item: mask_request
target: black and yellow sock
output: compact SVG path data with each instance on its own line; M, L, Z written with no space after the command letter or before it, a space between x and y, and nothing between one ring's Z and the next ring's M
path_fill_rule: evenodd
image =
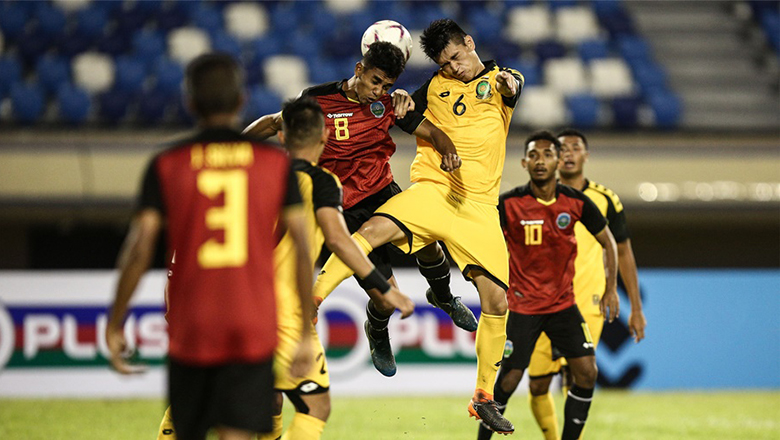
M377 309L373 301L374 300L369 300L366 308L366 312L372 333L372 338L377 339L383 335L387 328L389 322L390 316L384 314Z
M574 383L569 392L565 403L564 416L564 427L561 440L577 440L580 436L586 422L593 395L594 389L581 388Z
M546 440L558 440L558 425L556 412L551 392L548 391L545 395L534 396L529 392L529 403L533 414Z
M451 279L450 268L446 256L442 255L440 260L432 262L424 262L417 258L417 263L419 271L426 279L437 300L443 303L449 303L453 297L450 290L450 277Z
M170 412L170 405L165 412L159 428L157 440L176 440L173 422Z
M282 440L319 440L322 434L326 422L310 415L296 412L292 422L287 430L282 437Z

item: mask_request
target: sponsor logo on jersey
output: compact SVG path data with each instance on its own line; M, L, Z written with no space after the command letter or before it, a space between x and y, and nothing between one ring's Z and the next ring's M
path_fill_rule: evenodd
M568 213L563 212L565 213L560 213L557 217L556 222L557 226L561 229L564 229L568 227L571 223L571 215Z
M450 95L450 91L446 91L441 93L440 92L439 97L444 98Z
M350 112L346 113L329 113L326 115L329 119L340 118L351 117L353 116L353 112Z
M520 223L522 225L542 225L544 224L544 220L521 220Z
M482 80L477 84L476 89L476 95L477 99L487 99L492 97L491 86L488 80Z
M514 350L513 342L512 341L507 339L505 343L503 358L506 358L510 357Z
M375 117L380 118L385 115L385 106L382 102L378 101L371 103L370 108L371 112Z

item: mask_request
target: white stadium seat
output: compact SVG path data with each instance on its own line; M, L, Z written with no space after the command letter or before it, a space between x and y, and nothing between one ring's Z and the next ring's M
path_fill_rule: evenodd
M631 94L634 89L634 85L631 73L628 66L622 59L614 58L596 59L590 63L591 89L594 95L604 98L611 98Z
M426 56L419 44L419 38L422 34L423 30L410 30L410 33L413 39L413 45L410 58L407 61L407 67L415 67L419 68L430 67L432 72L436 70L438 66Z
M567 111L563 95L560 93L548 87L531 86L523 90L522 98L521 102L513 116L514 122L523 125L542 128L552 128L564 125L567 120Z
M86 90L90 93L99 93L107 90L113 85L115 74L115 65L110 56L101 53L93 52L86 52L75 57L72 62L72 66L73 78L76 85Z
M354 12L361 10L365 8L368 0L325 0L326 7L332 12L340 14L344 14Z
M589 87L584 66L580 58L569 58L549 59L544 66L544 76L545 84L563 95L568 95L581 93L587 91Z
M83 9L88 6L93 0L53 0L54 5L65 12L70 12L79 10Z
M168 51L172 59L177 61L182 64L186 64L198 56L211 51L211 43L210 38L206 32L196 27L183 27L172 30L168 36Z
M225 26L228 32L237 38L242 41L251 40L263 36L270 28L268 13L262 5L254 3L234 3L225 7L224 12Z
M297 56L287 55L278 55L267 58L264 62L263 67L265 76L268 87L280 94L283 99L288 99L297 96L299 92L307 87L309 80L307 63L301 58Z
M560 8L557 13L556 20L556 31L558 39L562 42L569 45L574 44L590 39L596 39L599 35L599 26L595 15L592 8L581 6L579 7Z
M544 5L535 5L528 7L515 7L510 10L507 15L506 36L508 40L521 44L532 44L549 38L552 34L552 27L549 9Z

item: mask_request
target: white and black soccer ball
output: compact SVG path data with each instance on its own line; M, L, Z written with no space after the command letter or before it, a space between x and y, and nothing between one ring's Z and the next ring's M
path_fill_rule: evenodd
M392 20L381 20L368 27L364 33L361 40L361 51L364 56L368 50L370 45L375 42L382 41L390 42L401 50L407 61L411 55L413 44L412 37L410 33L404 26L397 22Z

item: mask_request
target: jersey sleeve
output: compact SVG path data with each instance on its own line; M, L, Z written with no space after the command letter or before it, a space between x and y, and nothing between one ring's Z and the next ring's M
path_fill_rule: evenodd
M501 68L500 71L507 71L516 79L517 83L517 93L512 97L501 96L505 105L511 108L515 107L518 101L524 85L524 77L520 72L510 68Z
M302 204L302 197L298 185L296 174L292 167L291 163L287 171L287 186L283 204L284 207L287 208Z
M580 221L593 236L597 235L607 227L607 220L601 213L598 208L592 200L582 193L578 192L581 197L582 203L583 201L582 213Z
M403 119L397 119L395 123L401 129L410 134L413 134L426 117L422 116L427 108L427 97L428 89L431 81L430 79L412 94L412 98L415 104L415 110L407 113Z
M612 233L617 243L624 242L630 238L630 235L627 226L625 215L622 204L616 194L610 192L606 197L608 203L606 217L608 221L610 230Z
M162 213L165 212L159 176L157 170L157 162L159 155L149 162L144 174L136 209L138 211L149 208L154 209Z
M320 171L312 175L313 197L313 203L315 211L321 208L328 207L335 208L342 212L342 202L343 198L341 185L335 176L325 171Z

